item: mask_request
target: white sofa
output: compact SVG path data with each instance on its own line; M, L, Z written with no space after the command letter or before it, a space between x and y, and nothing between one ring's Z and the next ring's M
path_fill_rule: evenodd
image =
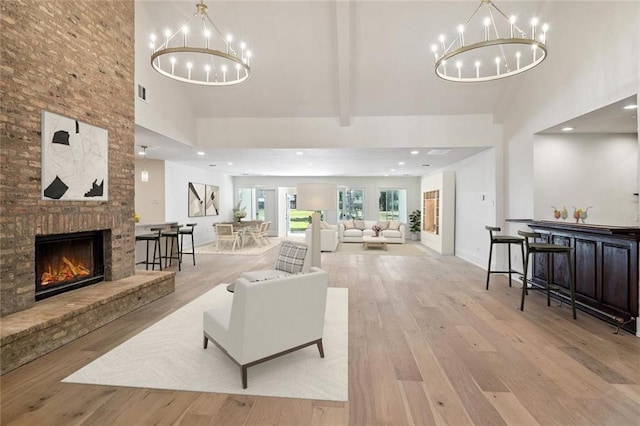
M212 341L240 367L243 388L247 389L247 369L252 366L290 352L312 345L317 345L321 357L324 357L322 342L328 282L328 273L313 266L309 272L266 280L251 282L242 277L236 279L234 293L225 292L221 300L217 300L214 306L203 314L204 347L206 350L208 341Z
M362 236L374 236L375 234L371 227L380 222L378 221L371 221L368 220L364 221L354 221L357 225L357 222L364 222L363 226L353 229L346 229L343 221L338 226L338 233L340 241L344 243L351 242L362 243L363 241ZM404 224L400 224L399 230L383 229L380 234L386 238L388 243L401 244L405 243L406 235L406 228Z
M320 230L321 242L321 251L326 252L331 252L335 251L338 243L338 225L332 225L326 224L328 228ZM305 241L308 246L311 246L312 234L312 228L310 225L305 232Z

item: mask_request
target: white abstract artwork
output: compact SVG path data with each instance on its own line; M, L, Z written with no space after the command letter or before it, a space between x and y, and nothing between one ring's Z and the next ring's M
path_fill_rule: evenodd
M77 200L108 201L108 131L103 129L43 110L42 119L42 199L51 200Z

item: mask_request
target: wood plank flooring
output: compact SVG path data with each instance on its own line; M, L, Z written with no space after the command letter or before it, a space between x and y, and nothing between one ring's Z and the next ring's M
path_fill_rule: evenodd
M0 378L1 424L6 425L312 425L636 425L640 423L640 339L624 331L615 336L613 327L581 312L575 322L567 305L547 307L545 296L535 293L528 295L524 312L519 312L519 285L509 288L505 276L492 276L490 291L485 291L485 271L458 258L433 254L413 256L323 254L323 267L329 271L331 286L349 288L349 403L69 384L59 381L221 282L232 282L243 271L268 268L273 264L277 249L258 256L198 255L196 267L186 261L176 278L176 292L150 304Z

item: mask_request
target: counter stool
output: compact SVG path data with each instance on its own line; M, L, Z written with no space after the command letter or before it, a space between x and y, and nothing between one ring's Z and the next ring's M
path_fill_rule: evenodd
M484 226L490 232L490 249L487 272L486 289L487 291L489 288L490 275L498 273L508 273L509 279L509 287L512 287L512 273L518 273L518 271L513 270L511 264L511 245L514 244L519 245L521 249L523 262L524 262L524 239L516 236L500 235L495 235L492 233L501 231L501 227ZM499 271L491 270L492 253L494 244L507 244L508 252L508 271ZM522 283L526 283L524 279Z
M161 254L160 237L160 233L163 228L150 228L150 231L154 231L152 233L136 235L135 238L136 242L141 241L146 241L146 256L144 261L138 262L137 261L136 265L141 264L145 264L145 270L148 270L148 266L152 264L152 270L155 270L155 265L159 265L160 270L162 271ZM154 249L153 258L151 262L149 260L149 244L152 240L154 243Z
M546 254L547 258L547 279L545 288L547 292L547 305L550 306L550 299L551 289L560 292L566 291L563 287L552 284L552 272L551 255L565 253L569 271L569 280L570 294L573 318L576 319L575 285L574 281L572 264L570 255L572 248L558 244L548 243L541 243L529 242L529 238L541 238L541 233L533 232L518 231L518 234L525 237L526 255L524 263L524 282L521 303L521 311L524 310L525 293L527 289L526 280L530 254L534 254L539 253Z
M181 270L181 266L180 243L178 237L179 233L179 229L181 225L172 224L169 230L165 230L161 232L161 236L165 238L165 255L161 256L165 261L165 269L167 265L172 266L173 259L177 260L179 271ZM174 256L174 241L176 245L176 253ZM171 247L169 250L169 240L171 240Z
M192 254L193 261L193 265L196 266L195 257L194 234L194 228L198 223L187 223L186 226L188 228L179 228L180 240L180 256L187 254ZM184 252L184 244L183 239L185 235L190 235L191 239L192 247L190 252Z

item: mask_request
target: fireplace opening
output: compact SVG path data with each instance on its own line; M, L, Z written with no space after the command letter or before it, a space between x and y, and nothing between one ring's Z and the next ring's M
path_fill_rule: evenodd
M104 264L103 231L98 231L40 236L36 236L35 258L36 262L35 287L35 299L39 300L65 292L99 282L104 281Z

